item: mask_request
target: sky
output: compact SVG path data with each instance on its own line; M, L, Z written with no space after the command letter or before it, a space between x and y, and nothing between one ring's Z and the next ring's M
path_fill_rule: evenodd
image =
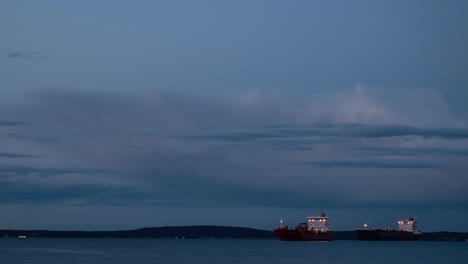
M330 1L50 1L3 0L0 7L0 229L110 230L172 225L233 225L273 230L282 217L287 225L293 226L320 211L328 213L334 230L352 230L367 222L370 226L396 227L396 221L411 216L417 218L422 231L468 231L468 26L468 2L460 0Z

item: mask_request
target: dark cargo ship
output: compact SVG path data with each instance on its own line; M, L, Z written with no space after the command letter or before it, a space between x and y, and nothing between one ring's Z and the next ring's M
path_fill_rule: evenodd
M330 225L330 218L323 213L321 213L320 216L309 216L306 223L302 223L293 229L291 229L287 226L283 226L283 222L284 221L280 220L280 227L274 230L275 234L280 241L329 241L333 240L334 234L331 230Z
M371 240L394 241L414 241L420 239L422 236L422 232L418 230L416 225L417 221L411 217L405 220L398 220L399 229L374 228L370 229L367 226L367 224L364 224L364 228L355 230L357 234L359 240Z

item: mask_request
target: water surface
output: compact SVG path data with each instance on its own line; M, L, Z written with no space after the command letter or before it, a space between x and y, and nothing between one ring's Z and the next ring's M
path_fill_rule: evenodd
M115 264L132 263L144 264L149 263L217 263L310 263L318 264L325 263L440 263L468 263L468 242L431 242L427 241L407 242L338 241L326 242L281 242L273 240L264 240L196 239L192 240L184 239L175 240L153 239L75 239L41 238L15 239L0 239L0 264L15 264L26 263L30 264L79 263L97 263L102 264L111 263Z

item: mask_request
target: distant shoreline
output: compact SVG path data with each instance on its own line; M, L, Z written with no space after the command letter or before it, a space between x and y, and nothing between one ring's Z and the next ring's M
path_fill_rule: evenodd
M177 226L155 227L144 228L132 230L106 231L61 231L39 230L0 230L0 237L25 238L117 238L144 238L167 239L276 239L273 231L242 227L222 226L202 226ZM452 232L441 231L437 232L424 232L421 241L468 241L468 232ZM355 231L335 231L335 240L355 240L356 236Z

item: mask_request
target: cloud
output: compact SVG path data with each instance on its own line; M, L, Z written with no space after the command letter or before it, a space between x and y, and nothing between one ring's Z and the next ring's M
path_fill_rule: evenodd
M0 119L0 126L18 126L28 124L27 122L17 121L1 121Z
M12 58L19 58L25 55L21 52L10 52L7 56L7 57Z
M0 152L0 158L39 158L43 157L42 155L38 155L22 154L14 153L4 152Z
M316 137L333 137L356 138L381 138L394 137L417 136L425 138L437 137L447 139L464 139L468 138L468 128L440 128L418 127L399 125L377 125L355 124L318 124L317 126L313 125L291 125L293 126L284 125L276 127L272 127L245 129L223 130L205 134L185 135L181 135L181 138L212 140L235 141L247 141L259 139L276 138L293 138Z
M3 135L7 138L9 138L17 140L27 140L41 142L49 142L54 141L54 139L49 137L45 137L29 136L25 134L17 133L6 133Z
M5 165L1 164L0 167L0 176L5 177L11 178L12 180L16 181L18 177L21 177L29 175L34 175L39 176L42 178L46 178L50 176L59 175L63 175L92 175L106 172L110 171L96 169L78 168L68 168L46 167L19 166L11 165ZM95 181L100 181L99 177Z
M410 148L404 147L406 148L386 147L355 147L355 149L364 150L362 151L368 152L379 155L386 155L409 156L432 155L437 155L446 156L444 155L453 156L468 156L468 150L464 149L435 148Z
M9 204L27 203L28 204L56 204L79 205L109 205L124 204L130 201L135 202L135 199L128 199L135 196L135 191L122 186L107 186L88 183L79 185L68 185L57 188L52 188L44 186L27 183L15 182L0 180L1 184L0 189L0 199L2 199L2 203Z
M312 118L305 122L299 121L305 112L296 107L294 96L283 100L281 95L271 100L262 91L238 100L216 95L208 97L180 92L159 90L130 93L46 89L28 93L24 102L2 106L2 111L16 120L27 120L31 122L27 127L17 125L1 138L4 148L16 153L44 153L43 159L13 158L2 160L0 178L6 200L20 202L23 196L44 203L112 204L178 206L277 206L307 208L309 201L331 205L338 205L346 202L359 205L367 195L382 204L393 202L395 191L392 187L395 176L407 179L407 186L397 188L400 199L422 204L428 203L420 198L438 192L434 199L453 195L443 191L456 184L467 185L460 172L447 173L448 164L458 166L462 172L466 157L460 154L448 161L450 154L436 151L455 143L460 150L467 144L468 131L462 127L405 125L397 122L374 123L373 118L364 118L361 123L339 123L337 118ZM362 146L410 149L415 142L425 148L433 150L422 156L387 159L388 151L365 151ZM436 181L420 184L421 179L447 177L442 184ZM385 190L376 193L368 186L387 185ZM259 106L256 100L263 101Z
M275 192L219 181L207 180L189 168L178 169L174 168L160 169L152 169L136 172L145 177L144 185L119 183L107 172L90 169L68 168L49 168L0 166L0 196L3 202L15 203L19 202L72 204L77 205L78 200L80 205L113 205L132 204L157 206L183 206L187 207L198 206L249 206L254 199L256 205L268 206L281 205L285 206L289 203L301 201L292 193L288 194L279 190Z
M274 133L274 131L257 131L253 129L249 130L250 129L236 129L234 130L220 131L216 131L211 133L190 135L180 135L179 138L208 140L212 140L235 141L247 141L259 139L274 138L282 137L278 134Z
M15 51L7 54L7 58L14 59L37 59L41 60L48 59L48 57L44 55L39 52L35 51L29 52L25 52Z
M335 113L337 122L342 123L369 123L378 124L402 121L397 117L395 112L390 110L383 99L384 98L379 98L369 92L369 89L362 85L356 85L353 90L339 94L338 94L331 106L336 107Z
M421 127L403 126L397 126L373 126L358 128L350 133L351 136L362 137L391 137L414 136L418 136L426 138L437 137L448 139L461 139L468 138L468 129L466 128L441 127L437 128Z
M124 184L114 177L119 173L95 169L77 168L36 167L26 166L0 165L0 195L4 203L32 202L33 203L66 203L78 199L83 203L88 203L109 200L109 203L120 201L131 195L136 193L129 184Z
M371 168L394 169L434 169L441 168L441 165L437 164L433 162L424 162L408 160L388 160L382 159L378 160L376 159L342 160L315 161L305 163L312 165L322 168Z

